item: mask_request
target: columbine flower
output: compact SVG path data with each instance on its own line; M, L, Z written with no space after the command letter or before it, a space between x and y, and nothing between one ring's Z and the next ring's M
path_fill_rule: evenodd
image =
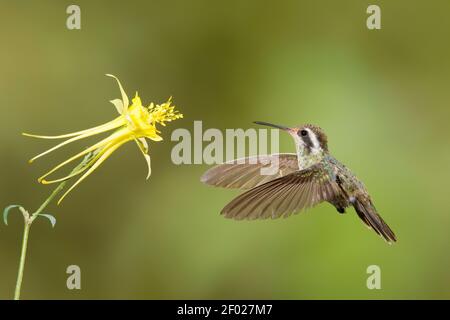
M43 184L50 184L64 181L78 175L82 174L80 178L71 186L59 200L58 204L63 200L65 196L96 169L115 151L124 144L130 141L135 141L143 155L147 163L148 169L147 180L150 176L151 172L150 156L148 154L148 146L146 138L155 141L160 141L163 139L158 135L159 131L155 128L157 123L165 127L165 122L169 122L183 117L179 112L174 110L175 107L171 105L171 98L166 102L160 105L156 105L152 103L147 107L143 106L137 92L129 106L129 100L119 80L114 75L106 74L117 80L121 93L122 99L115 99L110 101L116 108L120 116L111 121L97 127L63 135L55 136L47 136L35 135L23 133L23 135L33 137L45 139L57 139L68 138L67 140L36 156L29 161L30 163L39 158L63 146L75 141L101 133L114 130L111 135L74 156L63 162L39 178L38 181ZM67 164L88 154L92 155L87 163L78 170L62 178L50 180L45 179L51 174Z

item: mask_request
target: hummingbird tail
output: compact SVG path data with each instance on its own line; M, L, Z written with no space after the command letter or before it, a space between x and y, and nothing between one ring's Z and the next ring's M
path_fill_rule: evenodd
M357 197L353 203L353 205L358 215L363 222L374 230L377 234L381 236L389 243L396 242L397 239L394 233L377 212L374 206L371 201L361 197Z

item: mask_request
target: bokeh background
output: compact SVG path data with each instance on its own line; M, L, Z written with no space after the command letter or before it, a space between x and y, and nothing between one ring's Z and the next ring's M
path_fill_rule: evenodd
M81 8L82 30L66 30L66 9L70 1L2 2L0 13L0 111L0 206L18 203L34 211L52 189L38 184L35 178L68 156L100 138L71 145L28 166L27 159L53 145L53 141L38 140L21 136L23 131L41 134L58 134L87 128L111 120L116 111L108 100L120 96L115 82L103 75L108 72L119 76L130 96L137 89L145 102L161 102L171 95L185 117L163 129L164 143L152 143L151 148L153 175L145 182L146 165L134 144L125 145L58 207L53 204L46 211L55 214L58 220L55 230L43 219L32 226L22 294L24 299L148 299L161 298L376 299L450 299L449 171L450 29L450 2L443 0L430 2L392 1L233 1L75 1ZM280 220L240 222L224 219L218 212L239 192L208 187L198 181L208 165L173 165L170 159L172 129L181 128L193 129L193 120L202 120L204 128L250 128L254 119L295 126L306 122L320 125L328 133L331 152L364 180L379 210L397 234L400 242L390 247L361 223L352 210L342 216L325 203L307 213ZM23 223L19 214L10 214L9 226L0 225L0 299L11 299L15 285ZM366 28L366 7L377 3L382 9L382 30L371 31ZM66 287L66 267L73 264L81 266L82 290L69 291ZM366 289L366 267L372 264L381 266L382 290ZM294 151L289 136L281 134L281 151Z

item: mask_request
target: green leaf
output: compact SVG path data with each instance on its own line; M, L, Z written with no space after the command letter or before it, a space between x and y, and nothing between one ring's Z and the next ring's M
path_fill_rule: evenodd
M16 208L21 208L22 211L23 209L23 207L19 205L10 205L6 207L3 212L3 220L6 226L7 224L8 226L8 216L11 209Z
M48 219L50 222L53 228L54 228L54 227L56 223L56 219L53 215L47 214L39 214L37 215L42 216Z

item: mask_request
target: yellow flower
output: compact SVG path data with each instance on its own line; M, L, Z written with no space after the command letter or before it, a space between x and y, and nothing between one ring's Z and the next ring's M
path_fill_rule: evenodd
M39 158L63 146L75 141L108 131L114 130L114 132L104 139L63 162L39 178L38 181L43 184L48 184L61 182L84 173L65 193L59 200L58 204L64 199L67 194L96 169L115 151L124 144L130 141L135 141L143 155L147 163L148 169L147 180L150 176L151 172L150 156L148 154L148 146L146 138L155 141L160 141L163 139L158 135L159 131L155 128L157 123L165 127L165 122L169 122L183 117L179 112L174 110L175 106L171 106L171 98L166 102L160 105L156 105L152 103L148 107L144 107L137 92L129 106L129 100L119 80L113 75L107 74L107 76L114 78L117 82L121 93L122 99L115 99L110 101L116 108L120 115L113 120L97 127L63 135L55 136L45 136L23 133L23 135L33 137L45 139L59 139L68 138L67 140L36 156L29 161L30 163ZM88 154L92 155L86 164L76 171L62 178L51 180L45 180L48 176L67 164Z

